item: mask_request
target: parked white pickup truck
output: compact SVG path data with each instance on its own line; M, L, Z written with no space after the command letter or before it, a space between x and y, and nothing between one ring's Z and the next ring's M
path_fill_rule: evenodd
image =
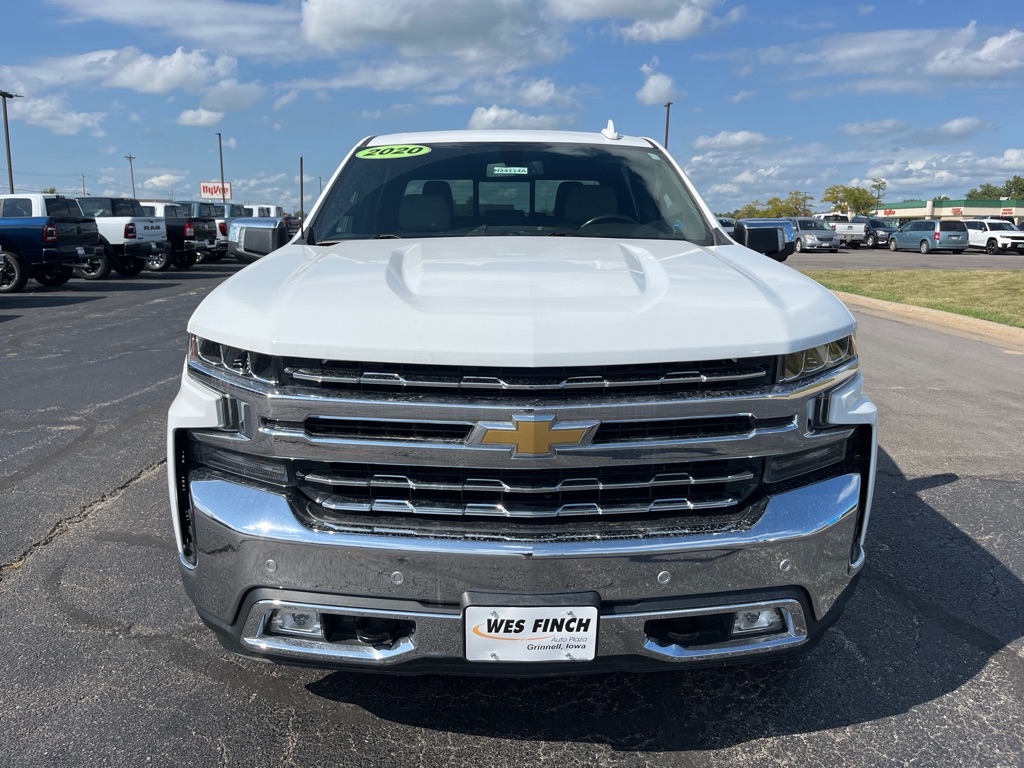
M864 243L867 235L865 221L855 221L855 216L850 214L834 213L827 214L815 214L814 218L825 220L836 233L842 246L857 249Z
M90 260L87 267L76 269L76 274L86 279L96 280L106 278L112 269L124 276L134 276L142 272L150 261L166 257L171 247L163 218L147 216L138 200L129 198L93 197L79 197L78 202L84 214L95 218L103 246L103 252Z
M852 315L829 290L771 258L789 235L771 228L738 226L730 239L665 148L652 140L622 136L611 126L595 134L496 130L397 134L366 139L351 151L296 237L217 286L192 315L182 386L169 411L167 439L170 506L184 586L204 621L230 650L264 659L365 670L517 675L670 668L785 656L807 650L839 615L863 566L875 464L875 407L863 392ZM280 220L234 221L236 227L280 227Z

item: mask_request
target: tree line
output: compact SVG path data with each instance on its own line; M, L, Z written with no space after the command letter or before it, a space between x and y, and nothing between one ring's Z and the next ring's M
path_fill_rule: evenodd
M874 178L868 188L848 185L832 185L825 190L820 199L821 203L831 204L832 210L843 213L866 214L880 207L887 187L886 179ZM815 198L800 191L792 191L785 197L773 197L763 202L755 200L726 215L738 218L766 218L808 216L812 214L811 204ZM997 200L1001 198L1024 199L1024 177L1015 175L1000 185L984 183L966 192L965 199L976 199ZM934 200L949 200L949 196L935 196Z

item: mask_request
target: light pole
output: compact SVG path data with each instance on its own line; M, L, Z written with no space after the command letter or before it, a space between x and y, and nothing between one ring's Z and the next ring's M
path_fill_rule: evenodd
M133 162L136 157L130 154L123 156L128 160L130 165L130 169L132 189L132 197L135 198L136 196L133 167Z
M7 99L21 97L21 95L5 91L0 91L0 97L3 103L3 115L6 149L9 183L9 191L12 195L14 192L13 171L12 167L7 106Z
M667 150L669 141L669 131L670 113L670 109L672 105L671 100L664 105L666 109L665 136L664 145Z
M217 132L220 164L220 175L222 198L222 205L226 204L225 192L222 145L222 137L220 132Z

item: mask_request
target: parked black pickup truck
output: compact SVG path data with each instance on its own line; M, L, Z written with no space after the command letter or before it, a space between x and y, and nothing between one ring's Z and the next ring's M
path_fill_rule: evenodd
M197 250L197 263L217 262L226 254L226 238L222 241L218 233L218 219L222 216L218 212L218 207L214 203L208 202L177 200L176 204L182 207L187 215L191 215L192 220L197 223L201 221L205 224L208 219L212 225L212 242L209 248Z
M211 216L193 216L190 208L176 202L143 200L139 202L147 215L162 217L165 221L167 236L171 244L170 252L164 256L151 258L147 268L154 271L164 271L173 266L180 269L187 269L198 262L198 254L214 248L216 239L216 220Z
M0 293L13 293L22 290L30 277L43 285L56 286L64 284L72 277L74 268L86 266L89 259L103 252L95 219L84 216L76 201L59 195L19 193L0 195Z

